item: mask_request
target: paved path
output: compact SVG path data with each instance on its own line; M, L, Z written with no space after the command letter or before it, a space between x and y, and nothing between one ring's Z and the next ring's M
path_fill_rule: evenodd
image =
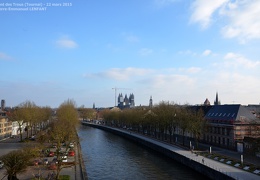
M149 138L145 137L141 135L133 133L130 133L134 136L145 140L149 142L151 142L165 148L175 152L188 158L203 164L202 159L204 159L204 165L221 172L235 179L252 180L260 179L260 176L254 174L225 164L202 156L198 156L190 151L184 150L178 147L179 146L169 145L168 144Z

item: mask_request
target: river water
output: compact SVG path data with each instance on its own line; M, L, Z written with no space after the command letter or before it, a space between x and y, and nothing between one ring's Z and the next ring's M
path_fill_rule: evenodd
M82 125L78 130L78 134L80 138L80 143L82 148L82 152L89 180L133 180L160 179L165 180L169 179L178 180L198 180L205 179L205 177L179 163L172 160L151 150L147 149L124 138L102 130Z

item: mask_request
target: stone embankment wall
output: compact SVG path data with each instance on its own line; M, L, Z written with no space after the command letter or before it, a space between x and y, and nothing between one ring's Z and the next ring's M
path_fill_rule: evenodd
M79 174L77 174L77 171L76 174L76 179L87 180L88 180L87 172L86 169L82 154L82 151L78 135L77 137L78 141L77 141L78 159L79 167L78 165L79 169ZM77 177L77 175L81 176L79 177Z
M116 134L120 136L128 139L132 141L140 144L144 146L160 153L178 162L183 164L188 167L206 176L211 179L221 180L225 180L234 179L229 176L209 167L205 165L195 161L168 149L156 144L137 137L132 135L132 133L125 131L121 131L114 128L110 128L110 127L93 124L85 123L84 122L81 124L97 128Z

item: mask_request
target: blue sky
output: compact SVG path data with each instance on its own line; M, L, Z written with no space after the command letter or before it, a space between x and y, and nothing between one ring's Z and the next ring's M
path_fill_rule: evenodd
M0 65L1 69L0 88L0 99L6 99L6 106L15 106L27 100L33 101L40 106L58 107L61 103L68 99L73 99L79 106L92 107L93 103L98 107L104 107L113 106L115 101L115 92L112 87L129 89L118 89L117 93L129 94L134 92L136 105L148 105L151 95L155 104L163 100L183 104L202 104L207 97L213 105L217 91L222 104L260 104L260 98L260 17L260 0L123 0L67 0L72 6L63 6L59 7L49 6L45 3L61 3L66 1L55 0L0 0ZM10 8L6 3L11 3L13 9L18 7L12 3L40 3L47 9L43 11L35 11L1 10L1 8Z

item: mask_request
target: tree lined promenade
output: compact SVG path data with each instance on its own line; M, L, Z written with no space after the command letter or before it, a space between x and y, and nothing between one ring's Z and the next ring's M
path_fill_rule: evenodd
M229 164L223 163L221 161L205 156L201 155L198 151L189 151L186 147L178 146L174 144L170 143L144 135L135 131L130 131L123 128L118 128L104 125L100 124L96 124L89 122L83 121L82 124L91 126L112 132L116 134L121 134L119 135L125 134L122 136L133 140L133 137L137 139L141 139L141 141L134 140L135 142L139 142L145 146L160 152L165 155L172 157L166 150L178 154L185 157L186 161L181 160L181 163L188 166L193 163L190 162L191 160L197 163L196 167L192 166L191 168L195 170L199 170L199 172L205 175L210 175L208 176L213 179L222 179L220 178L229 179L252 180L259 179L260 176ZM217 171L225 176L221 176L212 177L214 173L207 168L213 169L213 171ZM160 150L159 146L165 150ZM147 143L142 143L142 141L149 142ZM151 144L155 144L155 147L152 145ZM207 174L211 172L213 174ZM172 156L175 157L175 155ZM176 160L179 158L175 159Z
M213 160L217 160L228 165L236 167L255 174L260 174L260 164L255 157L252 161L251 156L246 157L241 157L241 153L233 153L230 151L214 147L214 153L209 152L210 150L210 145L202 144L200 140L205 132L207 132L208 128L207 122L204 118L203 109L192 109L188 106L165 102L161 102L160 104L152 108L148 107L137 107L133 109L115 110L106 110L102 112L103 119L100 124L115 128L121 128L133 133L134 132L138 133L150 138L174 145L177 145L187 150L195 152L202 156Z
M159 105L152 108L143 108L143 107L131 109L127 109L120 111L113 111L107 110L102 112L105 124L110 126L131 128L133 130L156 138L162 140L172 142L176 141L176 138L182 136L182 142L184 146L186 137L192 137L196 142L196 146L198 146L198 142L202 135L207 129L207 125L204 119L203 120L204 115L202 110L195 111L189 108L189 106L185 106L167 102L161 102Z

